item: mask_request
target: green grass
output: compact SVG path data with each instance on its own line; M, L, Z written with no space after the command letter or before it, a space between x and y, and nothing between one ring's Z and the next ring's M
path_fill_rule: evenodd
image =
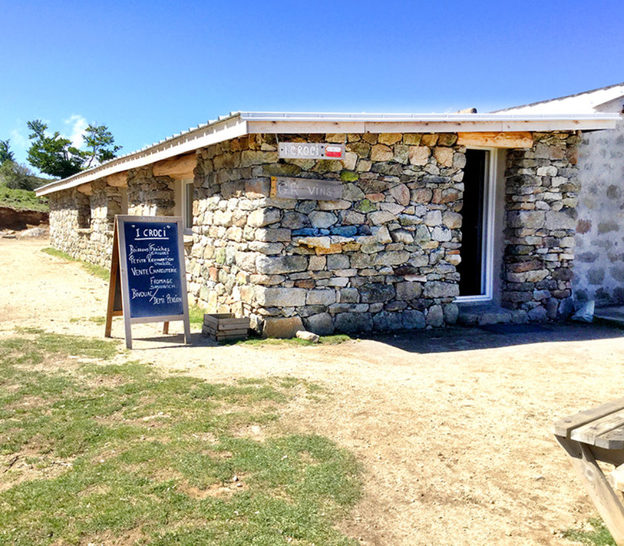
M93 316L91 317L78 317L70 318L69 322L72 323L78 323L88 321L86 322L91 322L97 325L104 325L106 320L104 316Z
M19 210L31 210L48 212L49 208L48 202L46 198L40 198L36 197L35 192L21 189L12 189L0 184L0 206L8 207Z
M231 384L213 384L184 375L159 373L147 365L135 362L115 363L110 359L119 353L116 344L107 341L48 333L26 328L13 337L0 340L0 543L17 545L106 543L243 545L248 544L354 544L334 527L360 496L359 468L353 456L323 436L282 433L283 425L277 426L282 408L292 399L320 392L313 384L293 378L247 379Z
M69 261L79 262L87 272L103 280L109 281L110 277L110 271L106 268L93 264L79 260L62 251L50 247L41 249L41 251L49 255Z
M284 345L303 346L318 345L315 343L302 339L296 338L283 339L267 338L268 339L254 338L246 340L234 342L234 344L252 346L275 345ZM336 334L338 335L321 336L319 340L319 344L330 345L334 345L346 342L351 340L350 336L342 334Z
M206 311L197 306L189 306L189 318L190 324L202 326L204 319L204 315Z
M571 529L564 532L563 536L570 540L596 546L611 546L616 544L609 531L600 518L595 518L588 521L591 528L590 530L580 529Z

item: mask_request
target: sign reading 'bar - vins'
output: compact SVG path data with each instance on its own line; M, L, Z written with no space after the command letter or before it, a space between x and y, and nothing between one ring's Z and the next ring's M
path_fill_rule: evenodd
M343 144L323 143L293 142L280 142L278 145L278 154L280 158L309 159L343 159L345 147Z
M278 198L291 199L320 200L338 200L342 198L343 186L340 181L296 178L290 177L271 177L271 195Z
M113 254L111 266L111 283L109 289L109 301L105 335L110 337L112 315L124 315L126 330L126 344L130 349L132 345L131 323L163 321L167 333L169 321L180 320L184 321L185 339L188 342L190 336L184 258L182 218L169 217L152 217L116 216Z

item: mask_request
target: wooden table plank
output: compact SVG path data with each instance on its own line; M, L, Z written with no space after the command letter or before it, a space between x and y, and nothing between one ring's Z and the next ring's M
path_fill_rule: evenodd
M610 450L624 450L624 422L621 425L597 437L594 444L595 446Z
M580 427L576 428L570 432L570 438L573 440L585 443L591 445L595 445L596 438L617 428L624 425L624 409L622 409L586 424Z
M554 426L554 434L561 437L570 438L571 431L603 417L624 409L624 397L576 414L562 419L556 422Z
M607 480L588 446L559 436L558 441L570 456L570 461L585 485L588 493L599 513L605 522L617 545L624 545L624 508L618 497Z

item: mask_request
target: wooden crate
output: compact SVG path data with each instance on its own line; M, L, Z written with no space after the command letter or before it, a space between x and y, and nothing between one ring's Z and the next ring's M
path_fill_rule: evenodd
M249 331L249 318L245 317L241 318L237 318L232 314L220 313L222 314L205 314L202 330L203 335L219 341L230 341L247 339Z

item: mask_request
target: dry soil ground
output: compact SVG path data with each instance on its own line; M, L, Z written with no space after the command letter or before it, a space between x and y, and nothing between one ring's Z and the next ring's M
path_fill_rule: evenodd
M328 436L355 453L364 467L365 495L342 528L365 544L568 544L560 532L595 515L593 509L551 433L551 424L556 418L620 396L624 372L624 331L600 326L567 326L505 336L471 328L352 341L336 346L216 346L194 335L194 346L180 347L181 336L162 337L156 324L136 326L134 357L167 368L183 369L195 376L226 381L236 377L298 376L324 385L334 394L321 404L292 407L286 419L295 427ZM46 242L0 241L0 335L6 335L19 326L38 326L55 332L102 336L103 327L87 319L103 315L107 284L88 274L78 265L39 252ZM122 323L117 318L112 331L119 340L123 334Z

